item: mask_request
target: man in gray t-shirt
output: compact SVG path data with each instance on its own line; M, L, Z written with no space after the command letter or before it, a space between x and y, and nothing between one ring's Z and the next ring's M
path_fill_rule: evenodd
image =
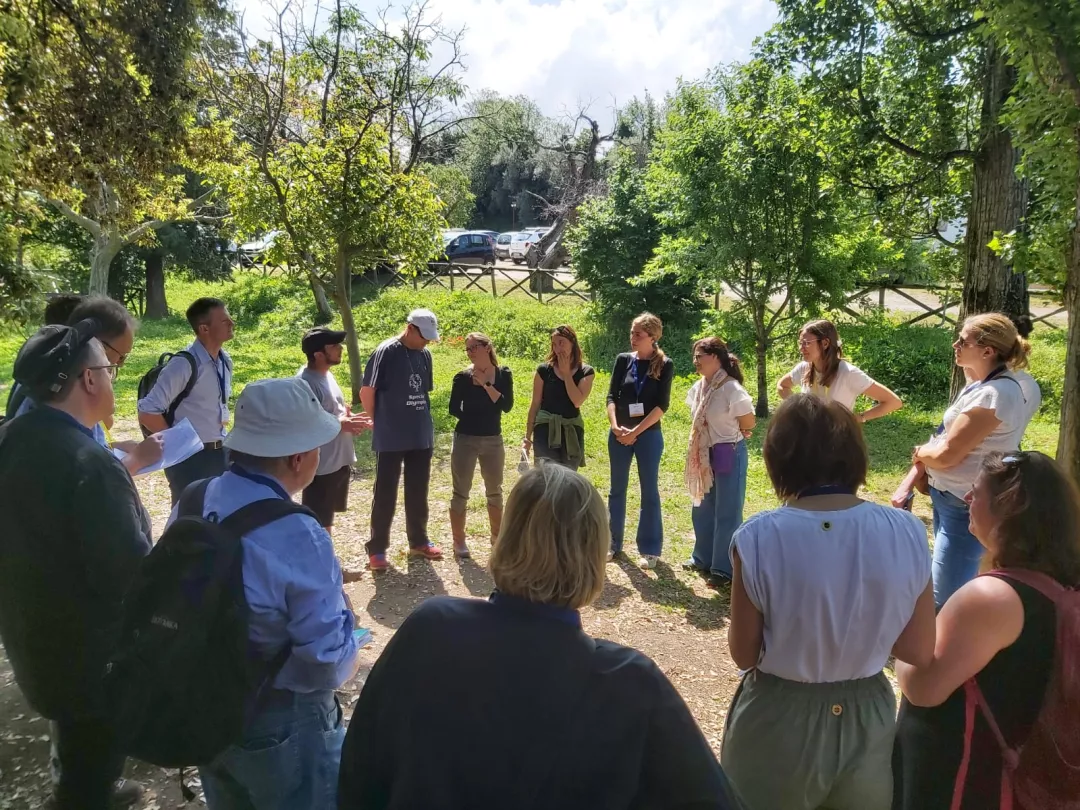
M320 448L319 463L314 480L303 490L302 503L314 511L323 527L330 533L336 513L345 512L347 508L351 466L356 460L353 437L371 426L371 419L365 415L353 415L331 370L335 366L341 363L346 332L317 327L305 333L301 344L308 361L307 366L300 370L297 376L305 380L324 409L338 419L342 429L335 438Z
M429 395L433 387L432 358L426 344L438 340L437 318L430 310L418 309L409 314L404 332L379 345L367 361L360 395L364 410L373 420L373 449L377 455L377 467L371 516L371 535L367 544L370 570L379 571L387 569L386 553L390 540L390 530L396 508L398 484L404 468L404 503L410 555L441 560L442 552L427 536L428 494L434 434Z

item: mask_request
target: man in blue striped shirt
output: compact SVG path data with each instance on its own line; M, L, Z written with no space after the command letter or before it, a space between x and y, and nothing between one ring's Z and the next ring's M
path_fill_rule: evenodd
M329 534L313 516L296 513L255 530L242 537L244 590L249 607L249 638L254 648L269 660L288 646L292 652L268 689L261 694L243 740L226 750L210 766L199 768L209 810L334 807L344 725L334 690L354 676L358 665L354 615L342 586L342 575ZM238 399L236 425L223 442L230 452L231 468L207 486L203 513L223 519L248 503L275 497L289 500L312 482L319 463L319 449L341 432L339 420L324 410L305 381L295 378L259 381L246 386Z

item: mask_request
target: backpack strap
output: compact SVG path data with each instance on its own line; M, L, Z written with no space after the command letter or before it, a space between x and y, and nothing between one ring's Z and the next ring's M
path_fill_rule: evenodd
M175 413L181 403L186 399L193 389L196 382L198 369L196 359L193 354L184 349L172 355L170 359L178 357L184 357L188 362L190 369L189 377L184 387L180 393L173 401L163 415L167 424L171 426L175 420ZM166 355L162 355L159 359L159 363L164 359Z
M202 517L206 491L212 478L207 478L192 482L184 489L177 503L177 517Z
M273 497L252 502L232 513L220 523L223 528L241 537L257 529L293 514L305 514L318 521L317 515L309 508L288 500L284 500L278 497Z
M985 575L1006 578L1026 585L1036 590L1056 605L1068 594L1073 592L1053 578L1042 572L1025 569L1006 568L990 571Z

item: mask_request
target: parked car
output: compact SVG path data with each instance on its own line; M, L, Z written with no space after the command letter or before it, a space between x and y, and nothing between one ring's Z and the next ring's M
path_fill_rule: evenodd
M475 233L479 233L491 236L493 239L497 239L500 234L496 231L480 229L478 229L471 232Z
M512 239L515 236L515 232L507 232L498 235L495 242L494 250L496 259L510 259L510 247Z
M516 264L520 264L524 262L527 254L530 247L541 239L543 233L534 230L520 232L514 235L511 240L510 249L510 258Z
M494 239L484 232L444 233L444 245L443 254L432 260L428 266L449 264L472 265L495 265Z

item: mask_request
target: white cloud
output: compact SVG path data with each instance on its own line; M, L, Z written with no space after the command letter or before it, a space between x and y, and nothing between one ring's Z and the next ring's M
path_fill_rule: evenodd
M658 98L674 87L678 78L695 79L719 63L743 60L750 55L752 44L777 18L772 0L520 0L429 0L430 14L441 16L445 25L455 29L464 27L465 81L472 92L489 89L504 95L524 94L536 100L544 112L553 116L565 110L576 111L578 104L591 102L593 114L598 116L648 89ZM256 27L271 5L265 0L236 0L247 14L248 27ZM374 9L386 4L360 0L359 6Z

